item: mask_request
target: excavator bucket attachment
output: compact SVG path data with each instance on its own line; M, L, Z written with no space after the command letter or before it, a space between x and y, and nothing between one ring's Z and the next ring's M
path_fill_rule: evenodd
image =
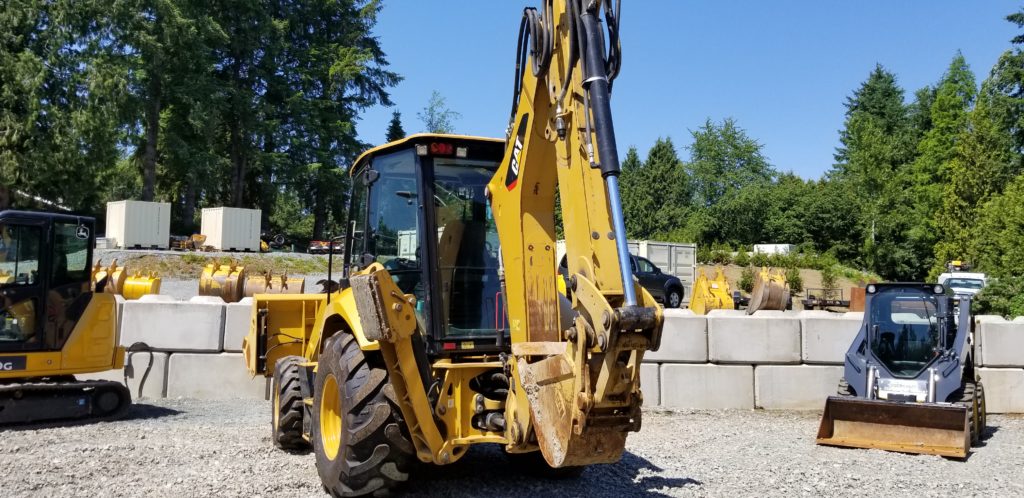
M858 448L870 448L909 453L928 454L959 458L966 458L970 444L970 434L967 407L953 404L925 404L896 402L837 396L831 396L827 400L816 440L817 444Z
M751 314L760 310L786 310L790 295L788 284L782 272L771 272L765 267L755 275L754 284L746 314Z

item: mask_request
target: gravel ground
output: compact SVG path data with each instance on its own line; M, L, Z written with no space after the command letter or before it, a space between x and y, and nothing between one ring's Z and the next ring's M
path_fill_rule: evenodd
M538 480L508 467L499 447L477 446L457 463L446 467L419 467L406 491L412 496L738 496L949 496L953 495L1024 496L1021 469L1024 464L1024 417L990 416L986 440L965 462L927 456L815 446L813 440L819 422L817 413L745 411L646 412L642 431L629 437L626 453L619 464L590 467L579 480ZM311 454L293 455L274 449L269 438L269 402L259 401L203 401L182 399L145 401L135 406L127 420L54 428L30 428L4 431L0 448L0 496L267 496L280 497L323 496Z

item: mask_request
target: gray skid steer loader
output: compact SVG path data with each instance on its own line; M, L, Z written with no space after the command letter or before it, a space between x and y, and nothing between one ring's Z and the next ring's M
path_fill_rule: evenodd
M969 335L971 322L969 297L955 297L941 285L914 283L872 284L867 287L863 324L845 357L844 377L840 382L837 396L828 397L816 440L818 444L938 455L959 458L966 458L971 444L978 441L985 427L985 405L983 388L975 369Z

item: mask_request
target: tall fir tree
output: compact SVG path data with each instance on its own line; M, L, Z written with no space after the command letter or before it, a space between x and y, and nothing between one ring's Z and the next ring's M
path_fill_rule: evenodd
M401 122L401 114L399 110L394 110L386 132L386 141L391 142L405 138L406 134Z

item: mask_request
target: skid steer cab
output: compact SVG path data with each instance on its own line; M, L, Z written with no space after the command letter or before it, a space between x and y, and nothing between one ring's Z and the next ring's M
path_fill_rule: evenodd
M961 458L966 456L972 443L976 443L984 431L986 414L983 388L974 366L974 356L969 336L971 322L969 302L956 308L954 295L940 284L895 283L867 285L864 321L845 358L844 377L839 384L838 395L828 398L817 438L819 444L931 454Z

